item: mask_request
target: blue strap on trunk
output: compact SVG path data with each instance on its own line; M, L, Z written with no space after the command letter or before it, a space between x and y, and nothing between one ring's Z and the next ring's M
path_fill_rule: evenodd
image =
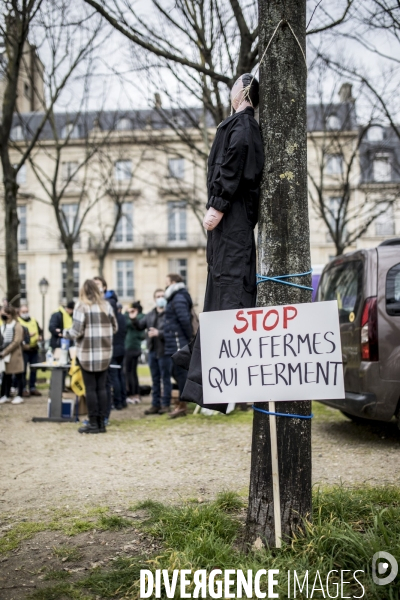
M313 287L305 286L286 281L287 278L300 277L306 276L312 273L312 269L304 273L283 275L277 276L266 276L257 274L257 285L261 283L269 281L273 281L279 283L290 286L313 291Z
M257 407L254 405L252 405L252 409L259 412L269 415L273 415L278 416L295 418L304 419L312 419L314 415L313 414L306 416L308 415L302 415L286 413L271 412Z

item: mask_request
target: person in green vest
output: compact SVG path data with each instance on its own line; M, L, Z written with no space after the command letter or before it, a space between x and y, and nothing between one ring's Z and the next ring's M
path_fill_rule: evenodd
M75 305L74 301L69 301L65 307L61 305L58 310L58 311L52 314L49 325L49 331L51 334L50 346L53 350L60 347L61 343L62 334L63 330L71 329L72 325L72 317L74 310Z
M23 344L24 371L23 376L23 397L35 396L39 396L43 395L36 389L36 369L30 369L29 382L29 387L27 390L27 370L28 364L31 365L39 362L38 348L38 342L42 340L43 332L38 323L30 314L28 305L22 305L19 310L18 322L25 328L29 334L29 344Z

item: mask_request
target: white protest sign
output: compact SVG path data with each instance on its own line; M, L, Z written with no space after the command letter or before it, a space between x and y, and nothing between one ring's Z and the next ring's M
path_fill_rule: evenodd
M209 312L200 314L200 324L203 390L203 400L205 404L216 404L221 403L335 399L344 398L344 385L338 309L336 301L292 305Z

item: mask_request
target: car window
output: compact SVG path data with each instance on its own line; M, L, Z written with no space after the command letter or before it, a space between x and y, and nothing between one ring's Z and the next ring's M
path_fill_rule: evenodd
M386 310L388 315L395 316L400 316L400 263L390 269L387 274L386 283Z
M349 261L332 267L324 273L321 279L318 290L318 301L337 300L338 304L340 323L352 322L356 316L361 300L362 290L363 265L362 261Z

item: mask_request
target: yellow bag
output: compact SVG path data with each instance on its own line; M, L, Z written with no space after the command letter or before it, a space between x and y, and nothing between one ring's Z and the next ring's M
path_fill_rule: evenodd
M69 369L69 374L71 377L71 388L74 393L79 397L85 395L86 392L84 383L81 368L76 364L76 360L77 359L73 358L71 364L70 371Z

